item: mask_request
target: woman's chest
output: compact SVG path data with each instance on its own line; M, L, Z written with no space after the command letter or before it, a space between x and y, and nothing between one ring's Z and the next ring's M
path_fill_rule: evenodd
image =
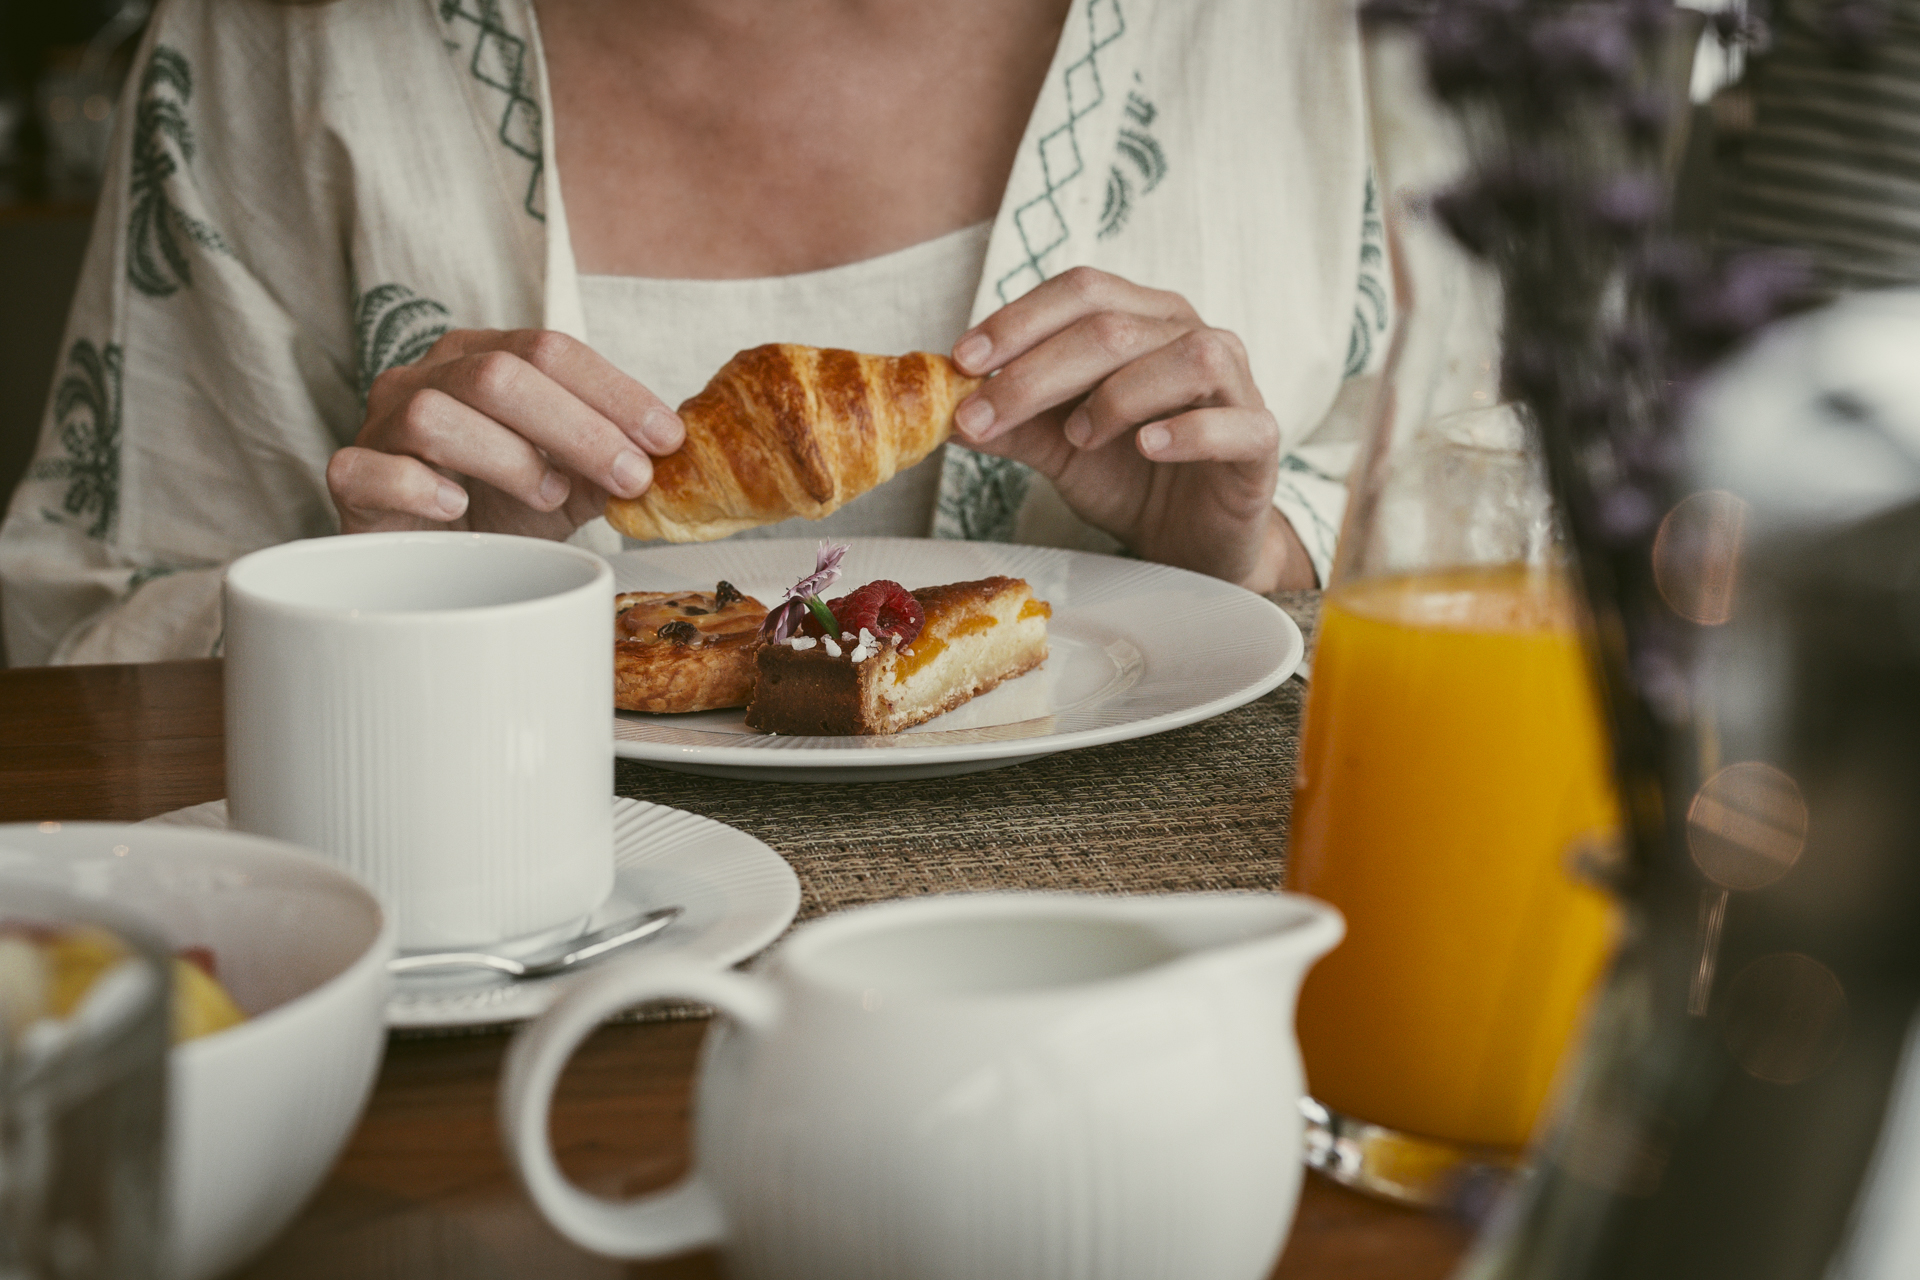
M993 217L1056 43L1065 7L1057 0L986 0L853 6L836 3L750 4L721 20L704 5L623 5L610 0L541 0L538 9L547 60L559 172L575 254L582 272L667 278L734 278L789 275L875 257Z

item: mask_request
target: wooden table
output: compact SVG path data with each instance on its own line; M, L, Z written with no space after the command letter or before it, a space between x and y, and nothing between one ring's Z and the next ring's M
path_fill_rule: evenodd
M496 1134L493 1107L504 1036L393 1041L368 1110L333 1173L291 1228L241 1275L258 1280L351 1276L358 1280L471 1280L624 1276L660 1280L721 1275L716 1257L704 1253L653 1265L625 1264L582 1252L547 1227L514 1183ZM214 661L0 671L0 822L51 820L136 820L224 795L221 667ZM681 1021L608 1026L594 1036L571 1064L558 1091L552 1132L562 1165L582 1186L609 1197L637 1193L673 1181L687 1166L690 1079L705 1023ZM1274 1274L1287 1280L1433 1280L1452 1271L1468 1239L1463 1226L1379 1203L1309 1176L1289 1245Z

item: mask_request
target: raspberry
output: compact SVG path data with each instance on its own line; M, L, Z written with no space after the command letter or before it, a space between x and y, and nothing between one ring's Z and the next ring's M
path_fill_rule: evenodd
M876 637L891 637L899 646L909 645L920 634L925 622L924 611L917 599L900 584L889 580L879 580L856 590L844 599L843 608L833 610L845 631L857 634L863 627Z
M918 601L900 583L879 579L846 595L825 602L843 632L857 635L863 627L876 638L891 637L899 647L911 644L924 626L924 611ZM810 613L801 626L807 634L819 637L823 630Z

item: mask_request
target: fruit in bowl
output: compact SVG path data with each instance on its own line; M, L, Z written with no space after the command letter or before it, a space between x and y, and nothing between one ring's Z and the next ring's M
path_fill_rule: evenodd
M92 925L67 928L25 927L0 918L0 987L9 993L15 1017L65 1019L74 1016L99 983L130 955L127 945L114 934ZM171 969L171 1033L176 1044L228 1029L245 1021L245 1016L217 977L215 956L207 947L188 947L173 958Z
M166 1274L173 1280L209 1280L238 1266L281 1231L318 1186L349 1136L369 1094L385 1044L384 1007L395 931L370 891L341 868L281 842L237 833L171 826L47 823L0 827L0 874L50 884L146 921L194 973L176 979L176 1042L169 1057L167 1167L171 1236ZM209 986L231 998L236 1022L199 980L218 976Z

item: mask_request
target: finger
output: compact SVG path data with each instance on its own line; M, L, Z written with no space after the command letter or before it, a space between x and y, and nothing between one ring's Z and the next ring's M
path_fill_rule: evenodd
M402 455L482 481L540 512L551 512L564 503L573 487L571 482L519 428L499 420L500 406L495 403L493 413L484 412L465 399L432 386L415 391L372 432L363 432L361 443L385 453ZM469 359L492 360L495 356L520 364L528 373L539 376L516 357L497 352ZM499 397L467 388L467 396L496 402ZM645 467L645 457L628 450ZM580 412L591 412L574 402Z
M1146 425L1136 435L1136 446L1142 455L1153 461L1165 463L1208 462L1272 466L1277 472L1279 433L1274 416L1264 409L1230 408L1201 408Z
M491 352L510 352L528 363L593 409L647 453L658 456L676 451L684 441L684 424L669 407L641 383L625 374L594 349L565 334L550 330L453 330L442 336L413 368L427 370Z
M652 481L650 456L602 414L528 360L511 351L497 349L473 355L435 372L434 384L464 404L511 430L550 458L556 468L577 473L610 492L626 498L638 497ZM528 476L516 469L505 473L510 481L500 486L520 497Z
M567 518L573 529L604 514L608 500L612 495L608 491L584 477L574 476L570 493L560 510Z
M388 527L410 527L418 521L442 523L461 517L470 505L466 491L419 459L350 445L337 451L329 461L325 475L331 495L344 525L354 532Z
M1100 384L1067 416L1063 429L1069 442L1081 449L1097 449L1142 424L1200 407L1264 408L1264 402L1253 379L1243 343L1228 330L1202 329L1185 332L1169 343L1116 370Z
M649 389L624 373L590 346L562 333L548 330L520 330L505 334L504 348L513 352L606 418L633 442L655 456L676 452L686 435L681 419Z
M1137 285L1120 277L1088 267L1076 267L1046 281L989 317L958 340L951 354L956 364L967 374L980 377L1004 367L1076 321L1101 312L1126 312L1152 319L1198 324L1198 317L1182 296Z
M978 442L987 440L1050 409L1080 399L1117 370L1179 338L1187 329L1181 322L1107 310L1081 318L1010 363L956 408L955 424L964 437Z
M1059 427L1065 412L1057 411L1044 414L997 435L990 441L976 443L971 446L981 453L1011 459L1025 464L1051 479L1057 477L1080 453L1067 443Z

